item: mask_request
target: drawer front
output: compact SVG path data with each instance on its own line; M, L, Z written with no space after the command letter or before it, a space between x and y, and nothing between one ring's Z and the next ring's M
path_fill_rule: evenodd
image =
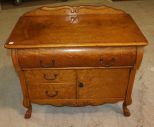
M42 83L62 83L71 84L76 82L76 74L74 70L63 70L49 69L51 70L47 69L46 70L40 69L36 69L38 70L28 70L24 71L25 76L27 84L32 83L30 84L34 83L32 84L37 83L35 84Z
M76 84L54 83L40 83L36 84L28 84L28 89L29 95L31 100L40 99L75 99L76 97Z
M18 54L18 60L21 67L26 68L46 68L65 67L103 67L122 66L132 66L135 64L136 60L136 48L134 47L106 47L102 48L57 48L37 49L24 49L18 50L17 56Z

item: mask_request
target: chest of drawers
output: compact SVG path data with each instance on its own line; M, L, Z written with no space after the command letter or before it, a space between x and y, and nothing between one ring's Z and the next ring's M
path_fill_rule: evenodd
M44 7L36 9L26 13L22 16L20 18L5 45L6 48L10 48L12 52L12 59L15 67L20 79L23 95L23 104L28 110L26 111L25 118L30 118L32 110L31 103L42 104L48 104L56 106L77 106L98 105L106 103L115 103L123 100L123 111L125 116L131 115L126 105L130 105L132 101L131 94L136 71L140 64L142 59L144 46L147 45L147 41L131 17L123 11L104 6L99 7L87 6L69 7L71 6L64 6L62 7Z

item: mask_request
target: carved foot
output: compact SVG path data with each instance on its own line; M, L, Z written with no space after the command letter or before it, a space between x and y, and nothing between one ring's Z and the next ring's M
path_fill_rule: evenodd
M130 117L130 113L129 109L128 109L126 104L124 102L123 105L123 110L124 116L128 117L129 115Z
M27 119L31 118L32 108L32 106L30 106L26 112L25 115L25 119Z

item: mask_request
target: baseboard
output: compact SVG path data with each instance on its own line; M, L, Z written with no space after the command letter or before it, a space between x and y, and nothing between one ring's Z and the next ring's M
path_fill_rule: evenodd
M134 0L111 0L114 1L136 1Z
M1 0L0 3L0 10L2 10L1 4Z

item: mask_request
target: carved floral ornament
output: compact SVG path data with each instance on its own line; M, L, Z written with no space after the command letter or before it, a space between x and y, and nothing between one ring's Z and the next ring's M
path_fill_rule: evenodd
M79 7L75 7L65 6L63 7L56 7L55 9L53 8L47 7L43 7L40 9L47 10L57 10L58 12L58 9L60 13L63 9L64 10L64 14L66 14L66 21L71 22L69 23L75 24L79 22L79 15L78 17L79 13L80 5Z
M75 7L73 8L69 11L67 12L66 21L70 21L68 22L75 24L79 22L79 18L78 14L79 12L79 8Z
M78 6L74 7L70 6L61 6L63 7L59 6L61 7L42 7L41 10L51 11L51 13L49 14L54 15L66 15L66 21L70 21L68 22L75 24L79 22L79 15L84 14L119 14L117 13L121 14L125 13L121 10L116 9L106 6Z

